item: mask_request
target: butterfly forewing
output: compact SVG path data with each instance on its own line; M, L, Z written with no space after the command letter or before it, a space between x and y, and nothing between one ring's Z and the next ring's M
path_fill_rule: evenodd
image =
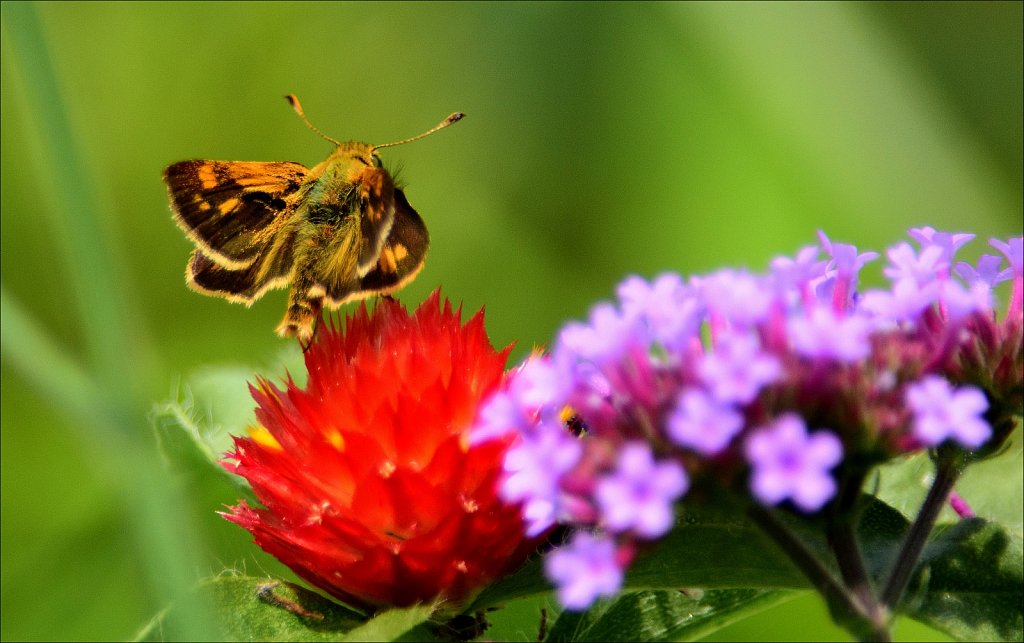
M166 169L165 175L175 220L208 259L226 268L236 270L249 267L285 224L300 200L310 170L300 164L289 162L232 162L191 160L173 164Z
M360 227L360 238L357 268L358 274L361 278L374 268L394 223L395 214L394 195L396 191L392 177L384 170L379 168L365 168L357 180L360 187L358 220Z

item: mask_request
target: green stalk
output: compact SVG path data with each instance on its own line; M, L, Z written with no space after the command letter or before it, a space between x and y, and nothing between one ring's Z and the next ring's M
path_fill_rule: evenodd
M86 352L85 366L66 356L72 352L53 341L4 288L3 292L3 354L47 399L56 401L73 428L83 432L84 443L92 446L97 465L120 484L120 491L151 585L161 601L181 600L184 604L176 613L173 631L185 639L202 640L216 634L209 606L198 601L190 590L196 579L195 553L201 551L189 526L187 506L168 479L155 448L148 426L143 385L148 374L139 364L140 349L131 341L142 322L131 317L134 311L101 224L99 200L91 179L94 174L81 152L63 100L36 3L4 3L3 30L26 90L28 107L35 120L39 154L46 169L50 202L39 209L50 214L58 253L66 263L67 289L74 297ZM31 214L5 212L5 216L27 216Z
M759 506L754 506L748 512L754 521L780 548L801 571L826 601L836 623L849 631L852 635L860 640L881 641L891 641L891 635L887 628L879 626L865 610L858 600L838 582L832 574L812 552L769 511Z
M880 636L890 637L888 630L890 619L889 613L875 596L864 562L856 536L856 528L860 520L861 510L859 506L863 484L867 474L867 468L859 468L853 476L844 476L838 496L829 510L827 532L827 540L837 562L844 583L859 606L859 611L870 621L874 639Z
M937 457L936 476L923 504L904 541L890 576L881 597L882 603L892 611L896 609L920 557L940 511L944 507L949 494L963 470L955 456Z

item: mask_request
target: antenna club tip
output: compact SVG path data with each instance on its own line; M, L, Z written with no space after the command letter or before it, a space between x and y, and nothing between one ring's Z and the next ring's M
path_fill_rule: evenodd
M446 119L446 123L450 124L457 122L462 119L467 115L461 112L454 112Z
M295 106L298 101L297 97L293 94L288 94L283 97L287 100L290 105Z

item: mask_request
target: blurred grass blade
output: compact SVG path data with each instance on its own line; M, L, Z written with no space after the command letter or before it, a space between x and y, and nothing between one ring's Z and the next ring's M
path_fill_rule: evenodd
M11 3L4 5L5 33L17 60L26 90L30 110L36 120L37 149L50 179L47 184L50 203L39 209L52 214L51 224L72 281L66 290L76 299L78 313L83 329L89 364L104 382L123 382L122 390L128 393L141 382L129 372L136 367L135 360L125 360L125 343L130 334L126 317L132 309L125 303L123 290L117 287L122 280L112 261L113 254L100 224L98 196L92 182L93 173L85 162L64 105L35 3Z
M7 291L6 286L0 285L0 348L4 357L41 391L47 399L54 400L70 417L92 416L96 414L100 393L88 373L45 335L20 303Z
M38 326L6 293L3 299L3 352L41 388L44 398L56 398L91 448L95 469L107 472L120 486L121 498L126 505L141 559L155 595L164 600L180 596L187 616L178 623L185 639L208 638L212 622L206 605L189 597L187 590L193 582L198 551L179 492L168 482L144 427L143 384L147 375L138 349L130 339L142 324L138 319L128 322L135 308L127 305L121 272L115 266L114 255L101 226L99 202L92 180L93 174L80 151L64 102L35 3L4 3L3 31L25 86L29 111L37 118L36 149L46 171L49 203L37 209L50 213L53 234L68 268L69 282L64 289L73 293L87 354L85 369L60 356L61 350L40 331Z

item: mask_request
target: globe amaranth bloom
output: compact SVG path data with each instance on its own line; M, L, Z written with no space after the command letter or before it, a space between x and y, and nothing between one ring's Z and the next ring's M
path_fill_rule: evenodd
M909 231L917 246L903 241L887 250L881 271L890 281L889 288L859 291L860 270L883 255L819 236L819 245L802 248L795 257L776 257L765 274L728 269L689 279L668 272L649 281L632 275L617 287L617 301L596 303L587 321L567 323L547 355L534 354L489 402L470 439L481 444L515 435L518 444L506 455L500 493L522 505L531 534L560 523L576 528L576 539L550 555L545 568L566 607L582 610L599 597L611 595L641 541L656 541L672 528L678 505L710 498L723 489L748 503L813 514L828 505L847 481L863 480L869 466L913 452L943 446L975 451L979 458L995 451L1006 438L1023 403L1024 247L1020 238L990 241L1003 257L983 255L976 265L954 262L956 252L974 237L921 228ZM568 407L587 429L582 437L573 436L557 418ZM1005 309L996 312L995 288L1011 281Z
M467 434L478 413L481 400L501 385L508 349L496 352L487 339L481 312L464 324L446 301L442 309L436 292L411 315L395 300L382 299L371 314L364 306L346 320L344 330L325 323L304 354L309 380L303 388L290 379L280 388L261 378L252 388L258 424L247 437L236 437L224 467L248 480L263 507L252 507L243 500L224 516L252 532L256 543L316 587L351 605L367 609L388 606L404 606L441 597L456 606L472 597L482 586L516 568L537 544L525 536L519 508L499 498L497 482L510 440L501 438L470 446Z

